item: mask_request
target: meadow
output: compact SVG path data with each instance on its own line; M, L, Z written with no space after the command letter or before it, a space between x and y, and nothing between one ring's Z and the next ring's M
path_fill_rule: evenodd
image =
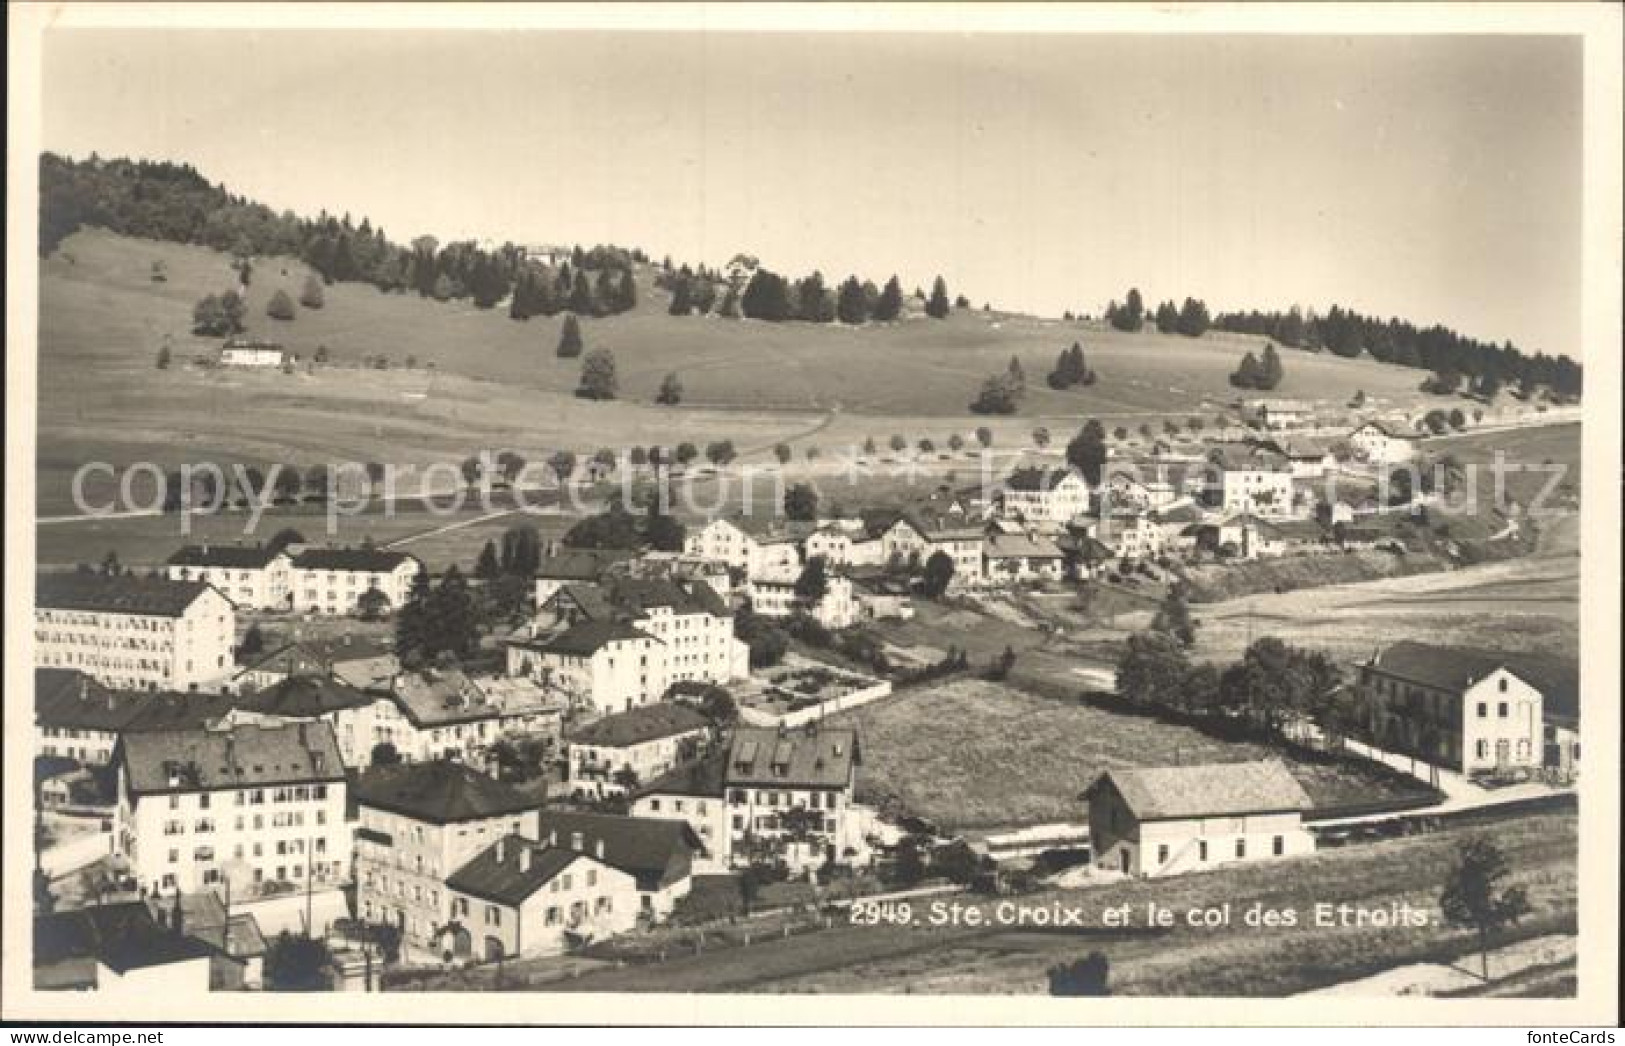
M1302 764L1260 745L1217 740L1196 730L1147 717L1127 716L1068 700L1034 695L1013 686L966 679L905 690L894 696L832 718L861 730L864 761L858 784L859 800L924 817L951 829L987 829L1083 819L1085 808L1078 796L1100 772L1118 767L1230 762L1276 757L1285 760L1318 806L1415 794L1387 778L1346 767Z

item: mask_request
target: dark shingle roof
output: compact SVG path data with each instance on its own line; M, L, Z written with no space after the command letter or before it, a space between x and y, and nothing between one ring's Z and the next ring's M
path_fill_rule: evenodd
M729 785L765 785L840 788L847 787L853 766L860 761L858 733L853 729L819 728L780 731L774 728L739 727L735 732L728 757L726 780Z
M1461 647L1442 646L1413 641L1400 641L1377 653L1369 664L1376 670L1423 685L1447 691L1459 692L1503 667L1543 693L1543 711L1560 716L1573 717L1579 714L1578 666L1574 658L1553 654L1503 652Z
M699 761L675 769L649 782L637 790L637 795L660 794L670 794L701 797L722 797L725 789L724 781L727 764L727 753L720 752Z
M459 762L436 760L427 762L372 767L360 775L353 787L356 804L385 810L429 823L444 824L486 819L536 809L540 800Z
M35 718L38 725L93 730L115 733L198 727L219 719L239 705L239 698L221 694L110 690L74 669L39 668L35 670Z
M262 545L248 546L226 545L185 546L171 555L167 562L172 566L211 567L238 569L262 569L271 563L277 556L286 554L282 549Z
M664 884L686 872L689 858L705 848L687 821L602 814L543 810L539 838L550 847L574 850L574 836L579 833L582 843L581 852L596 855L599 841L603 843L603 862L636 876L642 889Z
M709 721L697 711L680 704L658 702L601 718L574 732L569 739L571 743L607 747L628 747L704 729L709 725Z
M487 847L446 879L446 888L510 907L516 907L578 860L589 860L590 856L568 850L545 846L517 835L510 835ZM529 867L521 867L521 851L530 853Z
M1074 470L1067 468L1047 468L1035 466L1015 469L1006 480L1004 485L1007 489L1021 491L1050 491L1055 489L1069 476L1074 474Z
M148 616L180 617L206 592L214 589L205 582L76 573L51 573L37 575L35 606L41 608L104 612Z
M520 645L529 646L540 651L568 656L589 657L610 642L640 639L653 639L646 633L624 622L591 620L579 623L558 634L529 641L519 641Z
M34 963L36 967L92 958L121 974L129 970L157 966L206 957L213 954L207 945L188 936L168 931L160 927L145 903L138 900L36 916L33 927Z
M120 741L119 753L133 794L152 794L337 781L344 780L344 768L332 727L324 722L273 725L251 724L222 729L195 729L126 734Z
M290 718L316 718L329 713L371 705L377 698L328 675L304 674L289 675L278 682L242 699L241 708L262 714Z
M414 558L405 553L381 549L353 548L309 548L300 552L293 560L293 565L296 569L363 572L370 573L388 573Z
M535 576L539 579L567 581L597 581L612 565L637 556L636 550L606 549L584 549L580 550L566 550L542 560L538 565Z
M1084 794L1088 798L1107 782L1114 786L1134 816L1143 821L1309 810L1313 804L1296 779L1279 760L1165 767L1118 768L1103 772Z

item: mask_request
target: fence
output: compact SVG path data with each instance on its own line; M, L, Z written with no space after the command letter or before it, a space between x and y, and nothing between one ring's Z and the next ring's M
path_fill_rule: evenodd
M741 718L752 726L783 726L789 728L800 726L846 710L858 707L890 695L893 691L892 682L883 680L872 685L817 704L779 714L744 705L740 709ZM794 691L781 691L787 695L794 696Z

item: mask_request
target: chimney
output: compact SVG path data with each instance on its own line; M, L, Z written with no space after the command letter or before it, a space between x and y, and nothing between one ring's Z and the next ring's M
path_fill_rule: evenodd
M506 837L498 840L495 850L495 860L497 864L501 864L505 861L506 847Z
M526 846L521 846L518 853L519 869L521 873L528 873L530 869L532 854L530 847Z

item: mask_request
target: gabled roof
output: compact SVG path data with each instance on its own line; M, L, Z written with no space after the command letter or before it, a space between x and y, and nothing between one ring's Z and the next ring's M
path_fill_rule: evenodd
M390 573L406 562L415 562L415 558L405 553L375 548L306 548L293 559L294 569L360 572L371 573Z
M393 637L389 635L355 635L348 632L338 636L303 638L284 643L272 650L252 655L239 670L239 675L246 672L301 673L326 673L335 665L363 660L393 653Z
M1437 689L1459 693L1500 669L1505 669L1542 693L1544 710L1560 716L1576 717L1579 713L1578 665L1573 658L1560 655L1494 651L1465 647L1445 646L1407 640L1395 643L1376 653L1367 665L1381 672Z
M416 728L422 728L495 719L501 716L501 708L487 699L485 693L467 673L460 669L445 670L426 668L422 670L399 672L389 680L387 694L406 719Z
M206 944L189 936L161 928L145 902L138 900L36 916L33 925L33 962L36 968L80 960L94 960L118 973L209 957L213 952Z
M35 670L35 721L40 725L118 733L201 727L221 718L240 704L233 695L136 690L112 690L73 669L39 668Z
M286 552L280 548L266 546L214 545L203 544L183 547L168 558L168 566L206 567L241 569L264 569L280 556L285 556Z
M240 706L245 710L271 716L313 719L334 712L368 706L378 699L377 695L367 693L329 675L301 673L288 676L274 684L243 698Z
M358 776L353 786L355 804L388 811L428 823L441 825L493 818L538 809L541 800L462 763L446 760L371 767Z
M1037 466L1016 468L1004 482L1005 489L1032 492L1053 491L1070 477L1076 476L1081 483L1084 479L1072 468L1049 468Z
M774 785L841 789L848 785L853 769L861 760L857 730L812 726L781 731L777 728L741 727L736 728L730 748L725 772L727 785Z
M518 835L511 834L485 848L446 879L447 889L510 907L517 907L577 861L593 861L591 855L543 845ZM528 865L522 860L521 853L529 853Z
M120 739L118 752L131 793L141 795L336 781L344 780L344 768L333 730L327 722L278 724L246 724L232 727L129 733Z
M709 720L698 712L684 705L666 702L657 702L601 718L573 732L568 739L573 744L620 748L629 747L709 728Z
M674 769L637 789L637 795L678 795L711 798L724 796L727 761L727 752L717 752L705 758Z
M539 838L551 848L574 850L575 836L581 836L581 853L597 855L599 842L603 844L603 862L637 877L642 890L664 885L687 872L686 858L704 851L704 845L687 821L605 814L543 810Z
M1191 503L1180 504L1159 509L1152 509L1149 514L1149 518L1158 523L1165 524L1188 523L1198 522L1204 518L1203 512L1195 505Z
M1313 804L1299 783L1279 760L1261 761L1166 767L1115 768L1102 773L1084 794L1088 799L1109 781L1138 820L1146 821L1310 810Z
M1417 434L1396 428L1388 423L1377 420L1368 420L1351 430L1351 436L1367 429L1372 429L1391 439L1414 441L1420 438Z
M1028 558L1057 559L1063 556L1061 549L1051 540L1042 536L1030 537L1024 534L989 533L984 539L984 553L988 559L1011 558Z
M647 633L629 624L613 620L586 620L571 626L562 632L547 636L539 636L531 639L519 638L508 640L511 644L545 653L574 657L590 657L610 643L631 640L656 640Z
M206 592L217 591L209 584L199 581L180 581L163 578L140 578L126 575L116 576L74 572L70 573L44 573L37 575L35 603L38 608L113 613L147 616L180 617Z

